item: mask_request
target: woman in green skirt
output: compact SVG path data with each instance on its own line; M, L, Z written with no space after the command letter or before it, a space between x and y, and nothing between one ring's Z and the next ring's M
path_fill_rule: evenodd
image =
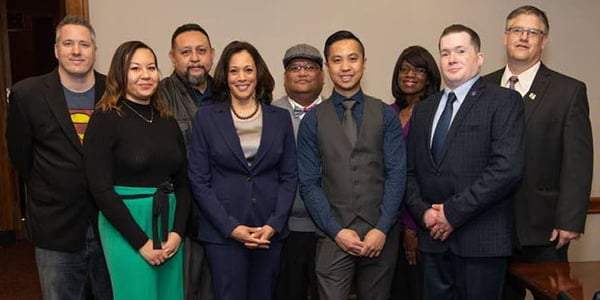
M130 41L121 45L114 54L106 81L106 90L88 124L84 141L84 152L85 166L91 191L101 212L99 216L99 232L112 284L114 299L141 299L148 300L183 299L183 259L181 243L189 210L191 194L188 187L186 154L182 136L175 120L170 116L164 103L157 93L159 74L156 57L151 48L139 41Z

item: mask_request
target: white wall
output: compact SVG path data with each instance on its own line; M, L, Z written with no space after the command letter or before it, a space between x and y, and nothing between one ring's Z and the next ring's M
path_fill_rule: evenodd
M436 1L432 0L410 1L387 0L365 1L358 0L336 1L305 0L301 1L271 0L236 1L228 0L205 1L199 0L127 0L89 0L90 19L96 30L99 47L97 69L106 73L113 52L123 41L135 39L144 41L156 51L163 75L167 76L173 71L167 55L170 45L170 37L176 26L190 22L200 23L208 32L218 56L226 44L235 39L248 41L255 45L268 64L277 84L273 97L283 96L282 55L288 47L299 42L306 42L322 50L325 39L332 33L343 28L352 31L364 42L368 61L362 88L367 94L391 101L390 80L396 58L404 47L417 44L427 47L437 58L437 41L442 29L453 23L462 23L475 29L480 35L486 60L483 70L484 74L502 67L504 59L502 40L505 17L513 9L524 4L533 4L546 11L550 21L550 42L545 51L544 62L550 67L577 78L587 83L594 133L600 132L600 122L593 117L600 115L600 76L598 76L600 45L597 32L600 27L600 0L542 0L522 1L470 0ZM586 236L572 248L572 260L600 260L600 250L593 253L592 248L600 249L600 215L590 215L588 219ZM592 195L600 195L600 176L594 179ZM600 170L600 156L596 150L594 170ZM327 79L323 94L329 95L332 85ZM600 138L595 137L595 148L600 150Z

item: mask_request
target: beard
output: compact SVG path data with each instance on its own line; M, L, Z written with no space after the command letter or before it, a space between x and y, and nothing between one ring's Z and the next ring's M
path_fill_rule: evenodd
M189 67L188 69L186 69L185 75L184 77L188 80L189 84L193 86L197 86L203 83L207 80L208 76L208 73L206 69L202 66L199 67L201 67L204 69L205 73L200 75L191 75L189 71Z

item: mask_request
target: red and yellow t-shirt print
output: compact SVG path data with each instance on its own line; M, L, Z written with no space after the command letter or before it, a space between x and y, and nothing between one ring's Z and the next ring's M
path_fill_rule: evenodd
M70 109L69 111L71 118L73 124L80 141L82 144L84 138L85 132L91 116L94 110L92 109Z

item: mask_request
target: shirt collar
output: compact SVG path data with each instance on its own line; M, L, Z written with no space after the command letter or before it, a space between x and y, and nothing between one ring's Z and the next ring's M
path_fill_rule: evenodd
M536 75L541 65L541 61L538 62L525 71L518 75L518 81L515 85L515 89L523 96L529 91L532 85ZM510 70L508 66L506 66L501 81L501 86L505 87L509 87L509 78L515 75Z
M322 98L323 97L319 96L312 102L307 106L303 106L292 99L288 96L287 98L293 109L298 108L299 108L303 109L308 107L312 107L317 105L321 103L322 102Z
M322 102L322 97L318 96L312 103L307 106L303 106L298 103L294 100L292 99L288 96L287 98L292 108L293 114L295 118L299 118L302 119L306 112L310 111L312 109Z
M333 100L334 105L338 105L342 102L347 99L351 99L357 101L357 104L363 102L364 100L364 95L362 91L362 89L361 88L358 92L350 97L345 97L340 94L334 90L333 91L331 97L332 102Z
M450 92L454 92L454 93L456 97L456 101L460 104L462 104L462 103L466 97L467 94L476 81L480 78L480 75L477 75L472 78L468 80L458 87L453 90L449 89L448 87L444 88L444 94L447 98L447 96Z

